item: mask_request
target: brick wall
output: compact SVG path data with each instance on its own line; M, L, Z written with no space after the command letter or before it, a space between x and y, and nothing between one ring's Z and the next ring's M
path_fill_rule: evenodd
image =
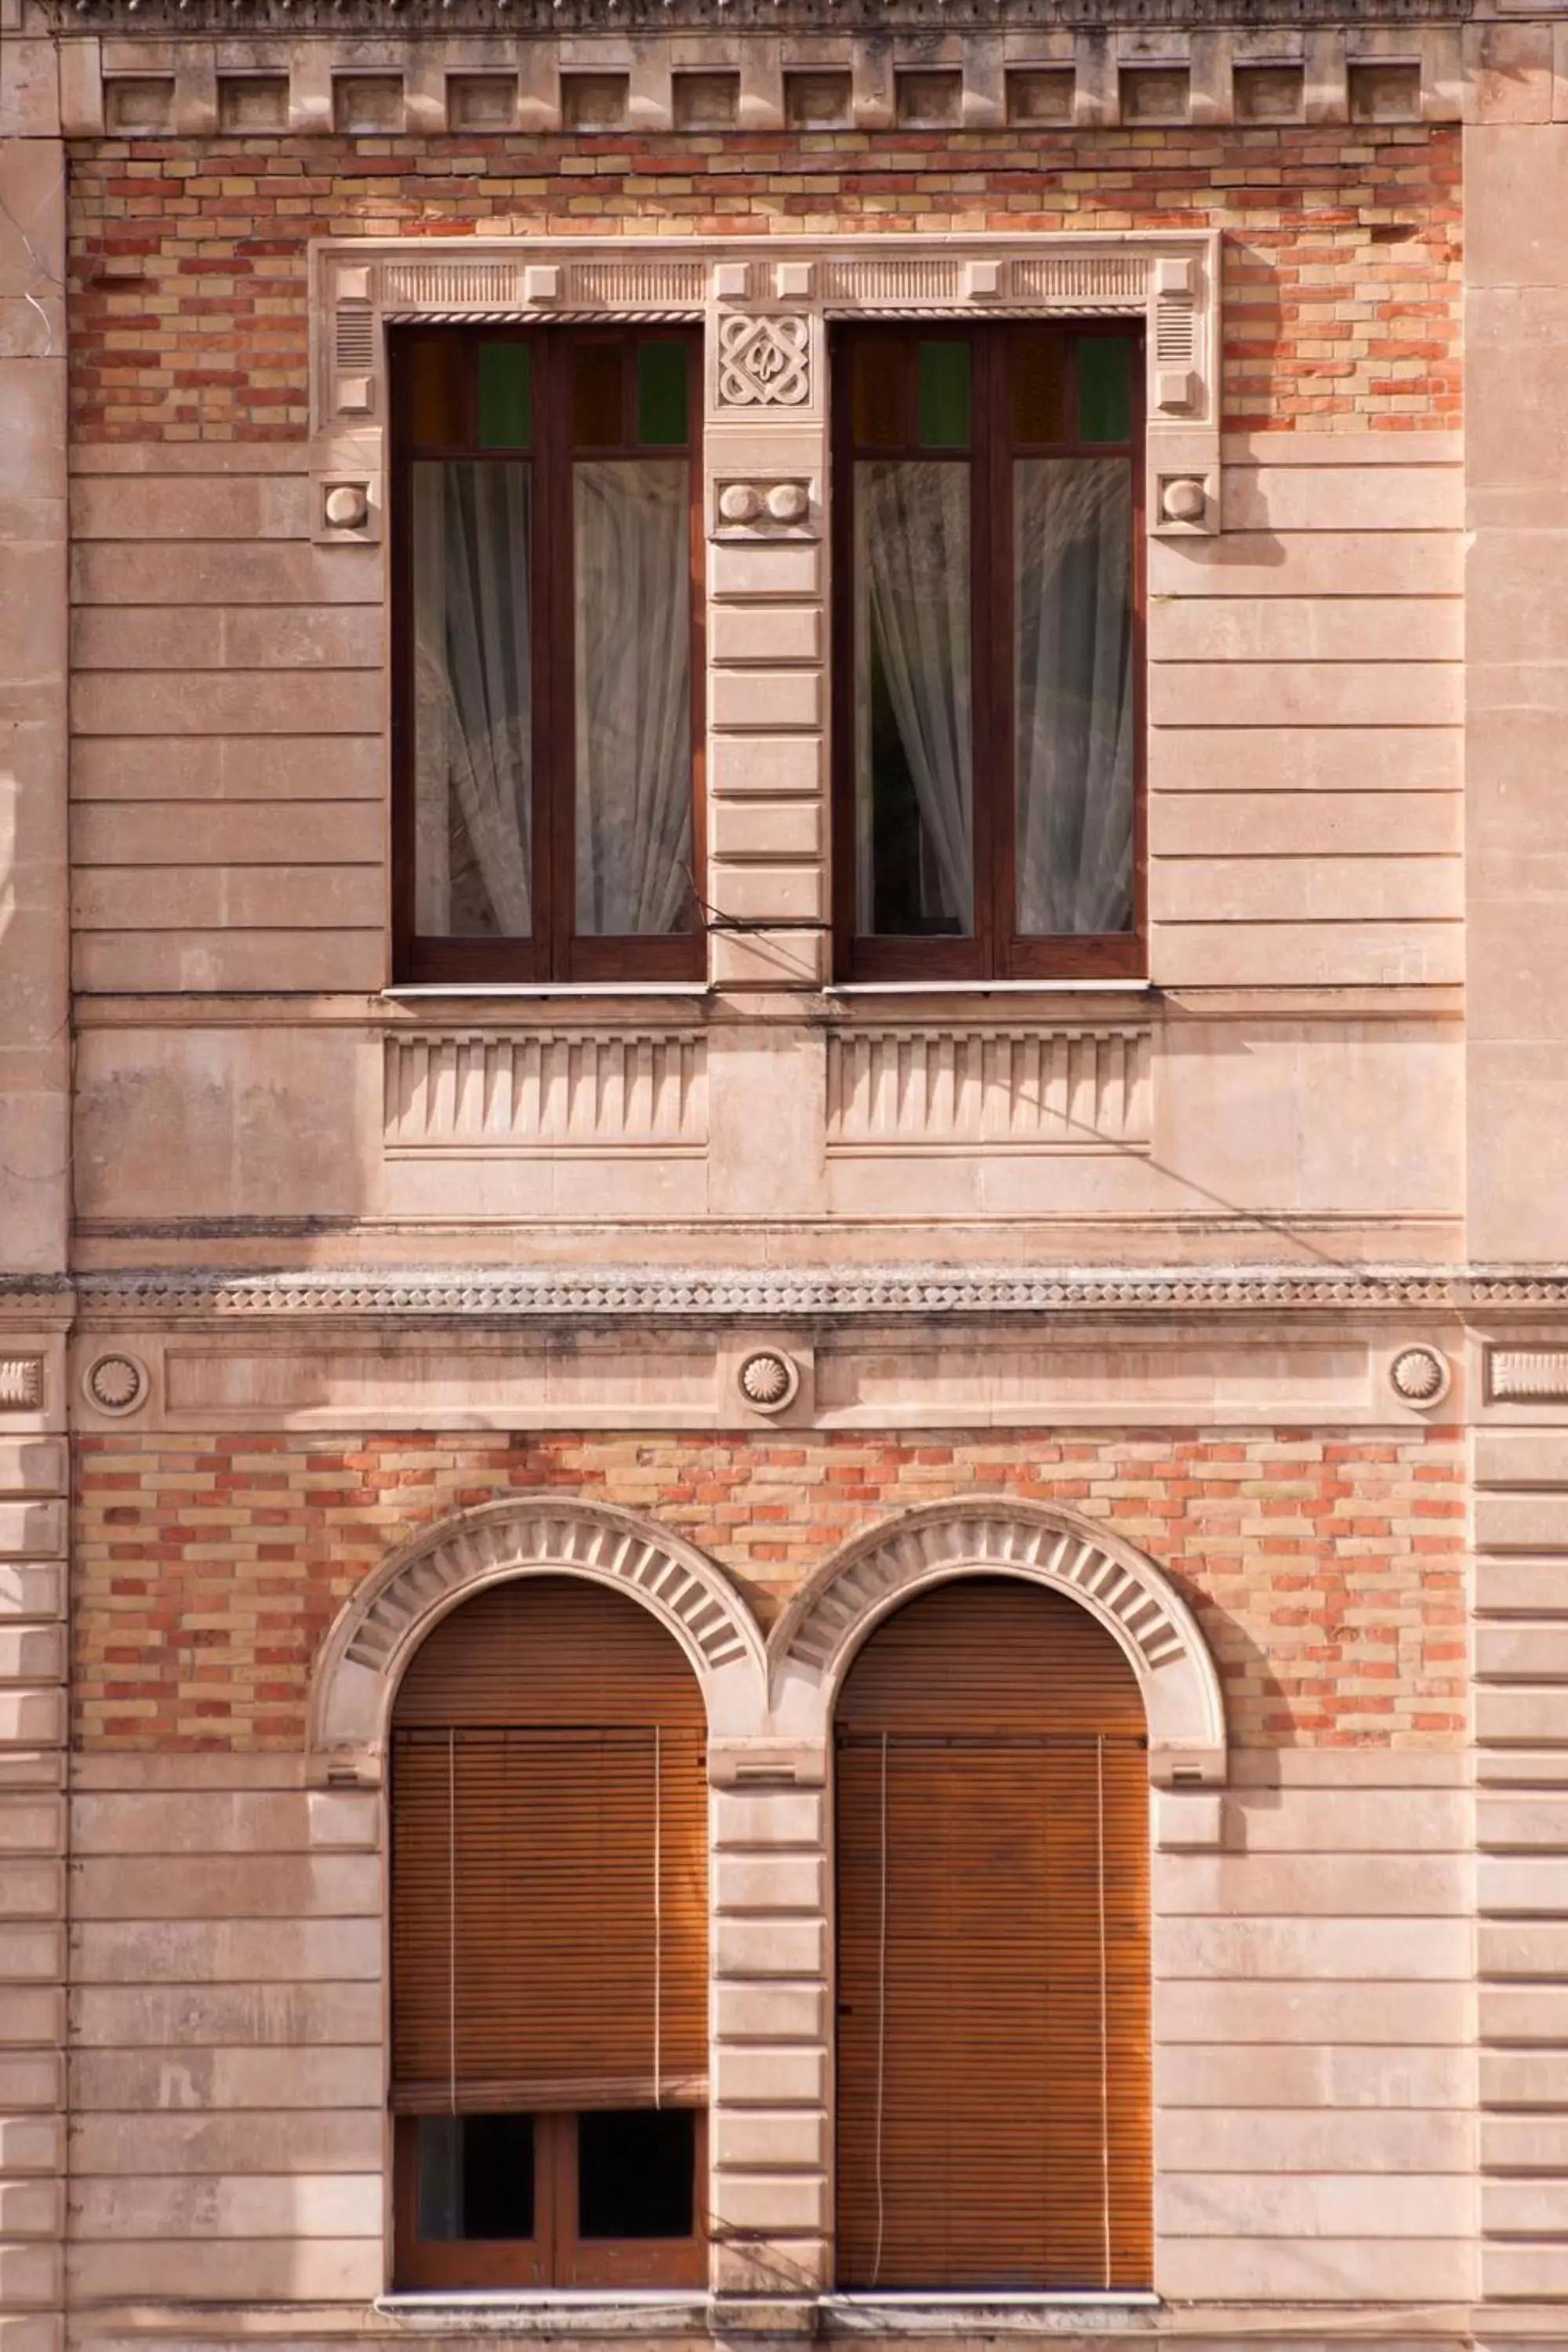
M455 1510L522 1490L555 1487L636 1510L710 1549L765 1615L853 1533L914 1504L989 1489L1066 1504L1146 1549L1194 1604L1225 1676L1232 1734L1244 1746L1450 1746L1464 1739L1463 1457L1458 1431L1436 1429L1415 1435L1250 1431L1191 1439L1159 1432L897 1441L807 1433L774 1440L574 1435L518 1438L89 1437L80 1441L75 1618L77 1738L92 1748L300 1749L310 1666L331 1618L355 1582L400 1542Z
M1147 129L657 137L270 138L80 142L71 159L73 431L82 439L292 440L307 429L305 242L309 236L462 232L652 236L973 229L1040 230L1217 226L1226 231L1226 421L1230 429L1452 428L1459 414L1459 131L1370 124L1352 129Z

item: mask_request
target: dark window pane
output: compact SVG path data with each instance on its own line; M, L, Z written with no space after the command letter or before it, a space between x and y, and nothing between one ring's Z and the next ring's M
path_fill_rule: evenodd
M1131 467L1127 458L1020 459L1014 467L1016 740L1016 926L1020 935L1061 937L1117 933L1131 928L1134 748L1132 687Z
M862 935L968 937L973 928L970 467L967 463L874 460L857 464L854 475L854 715L858 898L857 929Z
M468 443L463 360L465 348L462 338L452 334L425 335L414 339L409 353L412 433L415 442L422 446L452 447Z
M689 432L688 389L689 345L680 341L644 341L637 345L637 437L639 445L652 446L684 446Z
M691 2237L695 2220L695 2115L689 2109L586 2112L578 2118L578 2231L583 2240L667 2239Z
M531 815L532 761L531 636L530 572L531 474L528 465L433 461L413 467L415 929L419 937L527 938L531 931Z
M971 431L971 348L967 341L945 339L921 341L918 347L918 436L921 447L964 448L969 446Z
M1124 442L1131 436L1131 347L1126 340L1105 337L1083 337L1076 345L1079 414L1079 438L1093 442Z
M1012 428L1014 440L1028 443L1061 442L1068 437L1067 364L1068 346L1059 333L1026 330L1013 336L1009 353Z
M573 441L579 449L621 446L626 436L623 408L623 343L594 340L578 343L574 351Z
M531 352L527 345L517 342L484 342L479 348L479 442L483 449L527 449L531 440Z
M534 2127L531 2115L500 2114L421 2117L417 2128L418 2231L423 2240L446 2242L463 2240L527 2241L534 2235Z
M690 469L689 460L667 458L578 463L574 471L576 675L575 900L577 929L588 937L662 936L691 929L691 773Z
M854 440L859 447L897 446L905 441L908 433L904 396L909 352L905 339L880 335L858 339L852 348L852 399Z

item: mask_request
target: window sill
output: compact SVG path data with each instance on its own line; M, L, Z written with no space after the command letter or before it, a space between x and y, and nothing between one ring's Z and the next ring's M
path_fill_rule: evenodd
M826 995L852 997L952 995L972 998L996 994L1075 996L1092 994L1152 997L1159 992L1156 983L1149 980L1063 979L1018 980L897 981L829 983L821 991Z
M376 2299L375 2313L418 2332L599 2336L609 2335L648 2336L711 2332L714 2307L709 2295L686 2290L538 2290L508 2292L480 2290L392 2293ZM1045 2335L1110 2332L1129 2322L1134 2326L1161 2305L1154 2292L999 2293L841 2294L815 2298L824 2333L868 2337L1016 2334Z
M1152 2291L1033 2293L868 2293L831 2294L821 2297L818 2304L826 2332L870 2336L1032 2333L1062 2331L1087 2332L1114 2326L1122 2315L1134 2316L1158 2309L1162 2299Z
M648 998L699 998L713 992L708 982L626 982L567 983L532 982L463 982L397 984L379 992L382 1002L468 1001L472 999L531 1001L545 1000Z
M392 2293L376 2299L375 2313L426 2332L544 2336L665 2335L708 2331L710 2301L706 2293L686 2289L619 2290L547 2288L518 2291L456 2290Z

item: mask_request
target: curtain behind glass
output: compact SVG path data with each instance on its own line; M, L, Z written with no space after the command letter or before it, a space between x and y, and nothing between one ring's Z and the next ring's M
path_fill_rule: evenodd
M1101 934L1126 930L1131 923L1134 813L1131 468L1124 459L1021 459L1014 465L1016 610L1017 929L1023 935Z
M973 929L972 776L969 467L950 462L860 461L854 469L855 679L858 930L868 935L895 928L880 916L887 867L913 846L913 922L921 931L969 936ZM912 795L916 840L900 842L909 822L899 815L898 782L877 754L884 703Z
M416 465L413 482L416 931L422 936L523 938L531 932L531 660L529 468L516 464L450 462Z
M687 460L580 462L574 469L576 679L576 926L582 934L614 937L669 934L688 929L690 905L691 824L689 475Z

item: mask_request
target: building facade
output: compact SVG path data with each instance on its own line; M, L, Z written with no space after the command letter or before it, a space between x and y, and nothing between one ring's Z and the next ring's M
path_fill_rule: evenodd
M0 0L0 2321L5 2352L652 2335L681 2344L1046 2334L1065 2344L1539 2347L1568 2336L1568 1055L1563 1040L1568 523L1557 363L1568 316L1568 30L1542 7L960 5L493 0Z

